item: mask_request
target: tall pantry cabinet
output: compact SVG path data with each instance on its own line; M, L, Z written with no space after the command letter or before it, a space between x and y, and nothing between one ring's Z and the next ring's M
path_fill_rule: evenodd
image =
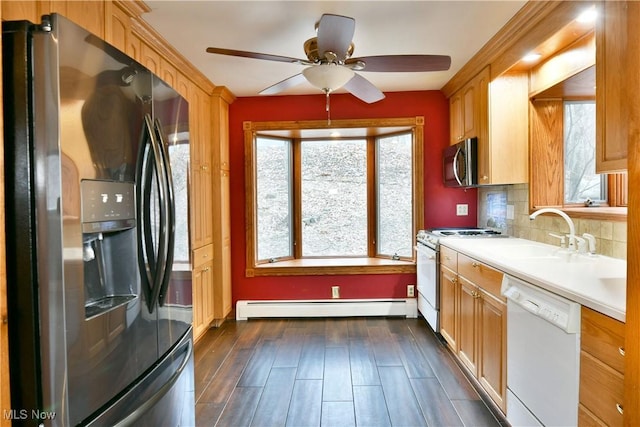
M150 26L144 21L144 13L150 11L143 1L102 0L98 1L0 1L3 19L8 20L24 19L39 23L43 14L60 13L118 48L144 65L179 92L189 103L190 173L189 180L190 202L190 228L192 272L194 339L198 339L211 325L219 325L231 311L230 254L229 219L228 106L234 99L233 95L223 87L217 87L175 50Z

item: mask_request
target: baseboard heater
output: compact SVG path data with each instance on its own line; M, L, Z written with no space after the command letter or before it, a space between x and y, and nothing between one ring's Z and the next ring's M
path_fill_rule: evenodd
M342 299L314 300L271 300L249 301L238 301L236 307L236 320L246 320L250 318L280 318L313 317L345 317L368 316L403 316L409 318L417 318L417 301L414 297L409 299Z

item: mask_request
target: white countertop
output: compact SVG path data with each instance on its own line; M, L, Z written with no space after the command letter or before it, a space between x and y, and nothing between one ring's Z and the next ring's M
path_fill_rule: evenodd
M626 310L626 277L627 261L599 255L571 254L554 246L524 239L514 238L470 238L446 237L439 240L441 244L485 263L508 274L567 298L599 312L624 322Z

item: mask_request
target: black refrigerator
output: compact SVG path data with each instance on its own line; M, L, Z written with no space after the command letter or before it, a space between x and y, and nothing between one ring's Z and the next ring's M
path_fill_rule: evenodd
M2 412L14 425L77 426L195 426L190 249L188 234L189 129L187 103L179 94L133 59L58 14L46 15L38 25L23 21L3 22L3 82L7 265L11 407Z

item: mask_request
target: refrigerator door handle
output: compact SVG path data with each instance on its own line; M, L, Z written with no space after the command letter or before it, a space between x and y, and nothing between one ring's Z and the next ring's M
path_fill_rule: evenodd
M137 425L139 420L144 416L146 412L157 404L171 389L186 368L191 358L193 351L193 345L191 339L185 344L186 348L186 353L183 360L178 368L164 384L155 392L153 396L146 401L134 411L118 422L114 424L114 427L127 427Z
M152 235L148 232L151 222L149 217L150 213L149 205L152 181L152 172L149 129L145 120L142 127L139 145L138 163L136 169L136 211L136 222L139 235L138 238L138 261L143 289L149 310L153 310L151 303L151 293L153 281L153 273L156 268L156 254L154 250Z
M169 283L173 266L174 254L175 226L175 203L173 182L169 156L166 144L163 135L161 122L156 118L154 125L154 129L156 133L156 140L159 146L162 159L164 166L164 180L166 187L166 205L167 213L164 231L167 242L164 258L164 270L161 277L159 299L158 299L160 306L164 305L166 295L166 291Z
M139 262L144 290L146 295L149 312L153 312L161 287L160 279L163 275L165 270L166 250L168 239L166 231L167 214L166 175L161 150L158 144L150 115L145 114L140 146L140 160L137 173L139 181L137 189L138 207L137 223L141 234L138 242ZM160 228L158 232L158 250L155 249L152 230L152 218L151 193L153 185L153 172L156 176L159 204Z

